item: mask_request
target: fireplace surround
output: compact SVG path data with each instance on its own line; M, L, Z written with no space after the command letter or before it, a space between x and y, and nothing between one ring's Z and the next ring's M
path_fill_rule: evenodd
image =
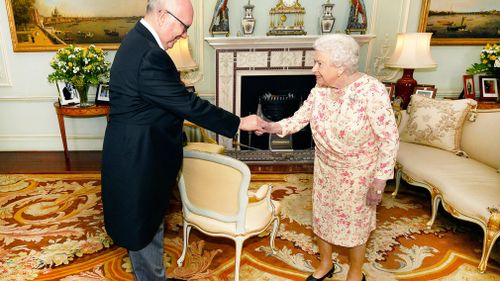
M257 113L242 106L242 102L247 104L246 97L242 93L245 80L253 76L269 79L277 78L281 76L291 76L297 81L304 80L303 85L292 85L295 90L308 93L315 83L311 81L312 74L311 70L314 64L314 51L312 47L318 36L258 36L254 37L206 37L205 41L216 50L215 72L216 76L216 104L221 107L240 116L245 116L251 113ZM234 149L234 142L239 143L244 133L243 131L235 141L218 135L218 142L228 149ZM369 42L375 35L352 35L361 46ZM282 90L287 90L287 85L283 85Z

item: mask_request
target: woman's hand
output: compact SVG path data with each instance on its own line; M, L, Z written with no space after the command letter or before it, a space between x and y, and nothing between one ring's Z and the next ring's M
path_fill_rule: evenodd
M384 191L384 189L386 185L386 180L377 179L373 179L373 180L369 187L366 200L366 204L369 206L372 206L380 204Z

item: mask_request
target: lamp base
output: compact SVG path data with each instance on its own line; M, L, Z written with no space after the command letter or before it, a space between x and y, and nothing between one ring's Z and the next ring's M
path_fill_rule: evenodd
M396 97L401 97L402 101L401 103L401 107L402 109L406 109L410 101L411 97L411 96L414 92L417 82L412 76L413 76L414 69L406 69L406 67L403 71L403 76L398 80L397 81L395 87L395 93Z

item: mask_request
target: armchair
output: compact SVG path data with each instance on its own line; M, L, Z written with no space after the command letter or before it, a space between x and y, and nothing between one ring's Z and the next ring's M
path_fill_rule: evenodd
M235 271L235 280L239 280L239 271L242 247L245 240L266 231L272 223L273 227L270 237L270 246L274 253L274 241L279 224L279 203L271 199L271 185L262 185L255 193L248 190L251 175L248 166L239 160L223 155L184 149L184 158L183 165L179 180L179 189L182 202L183 218L183 246L182 253L176 264L181 267L186 255L190 229L194 227L206 235L229 238L235 241L236 246Z

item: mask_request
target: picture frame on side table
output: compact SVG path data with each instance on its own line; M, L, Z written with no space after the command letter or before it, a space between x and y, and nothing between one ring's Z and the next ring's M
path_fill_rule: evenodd
M79 104L80 100L78 92L72 83L63 81L58 81L57 80L56 85L58 92L58 98L60 105L64 106L65 105Z
M389 97L391 102L394 101L395 97L395 84L391 82L383 82L383 83L385 86L387 93L388 91Z
M436 96L437 88L433 87L425 87L417 86L415 89L414 94L417 94L425 96L429 98L435 98Z
M499 95L499 87L498 80L496 77L492 76L479 76L480 96L480 100L483 101L494 101L498 99Z
M473 75L463 75L463 82L464 86L463 90L464 95L463 98L467 99L467 98L471 99L475 99L475 90L474 79Z
M110 100L109 97L109 84L105 83L97 85L96 98L95 100L96 104L108 104Z
M418 32L432 32L431 45L484 45L488 43L492 44L498 42L498 30L494 27L500 25L497 13L500 9L500 1L456 0L422 0L420 18L418 28Z

